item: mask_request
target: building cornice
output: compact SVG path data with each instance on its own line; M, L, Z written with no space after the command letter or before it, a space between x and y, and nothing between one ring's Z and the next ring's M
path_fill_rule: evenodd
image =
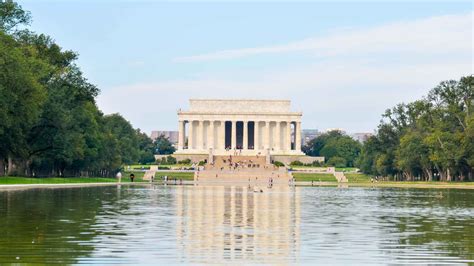
M279 113L275 112L211 112L191 111L178 111L177 114L180 115L229 115L233 116L242 115L256 115L277 116L282 116L280 115L289 116L302 116L302 112L283 112Z
M291 100L281 99L240 99L226 99L222 98L218 99L207 99L192 98L194 99L189 99L189 101L221 101L226 102L230 101L235 102L243 102L247 101L256 102L291 102Z

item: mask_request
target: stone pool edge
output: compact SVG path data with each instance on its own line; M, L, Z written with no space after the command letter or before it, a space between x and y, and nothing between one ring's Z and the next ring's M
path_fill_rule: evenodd
M424 188L428 189L430 188L447 189L451 188L456 189L474 189L474 185L446 184L415 184L393 183L348 183L326 182L319 182L297 181L293 185L301 187L327 187L354 188L358 187L381 188ZM130 182L123 183L109 182L102 182L100 183L75 183L53 184L4 184L0 185L0 190L14 190L36 188L65 188L82 187L105 186L115 186L119 185L134 186L145 186L153 184L156 185L165 185L160 182L153 183L145 182L128 183ZM246 182L237 183L233 182L199 182L183 180L181 185L207 185L216 186L216 185L225 186L232 185L245 186L250 184ZM167 185L180 185L170 181ZM260 183L259 186L264 186L265 184ZM284 184L278 184L279 187ZM254 183L249 185L255 185Z

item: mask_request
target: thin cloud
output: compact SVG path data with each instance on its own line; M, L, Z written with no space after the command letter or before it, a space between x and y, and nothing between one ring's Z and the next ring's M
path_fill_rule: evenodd
M424 95L441 80L456 78L469 74L470 60L463 60L463 62L451 63L440 62L435 64L416 63L409 66L388 66L382 67L378 64L362 64L358 61L336 62L304 66L284 71L268 73L257 80L232 79L210 76L192 80L178 80L138 84L113 88L105 91L99 96L98 103L106 113L120 112L141 128L148 132L157 129L176 129L176 109L187 108L188 98L258 98L262 99L281 98L293 100L293 110L304 112L303 121L304 127L312 126L316 123L321 128L341 127L353 131L372 131L376 126L384 110L398 103L418 99Z
M473 68L472 12L468 14L442 16L408 22L401 22L362 30L346 29L337 31L325 37L308 39L283 45L219 51L214 53L185 57L177 59L185 62L224 60L267 54L276 54L302 51L306 54L325 57L317 60L308 59L292 65L283 64L255 69L244 69L228 65L217 72L208 70L198 73L187 73L187 78L172 80L158 80L153 82L110 88L99 95L98 104L107 113L120 112L137 126L148 132L154 129L177 129L176 110L180 108L186 108L188 98L284 98L292 100L294 110L303 112L303 128L326 128L341 127L353 131L371 131L375 129L384 110L398 103L419 99L440 81L448 79L457 79L463 75L472 74Z
M251 56L296 52L308 52L316 56L335 56L358 53L357 54L365 53L369 54L386 52L423 53L442 52L446 54L472 51L472 28L474 12L465 14L438 16L417 20L393 23L365 29L356 29L340 30L326 36L306 39L285 44L260 47L225 50L202 54L175 58L174 62L196 62L234 59Z

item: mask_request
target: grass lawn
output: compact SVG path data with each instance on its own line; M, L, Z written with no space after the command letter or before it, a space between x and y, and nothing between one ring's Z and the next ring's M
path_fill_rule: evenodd
M308 168L325 168L327 167L321 166L313 166L297 165L290 165L291 168L303 168L301 169Z
M0 177L0 184L52 184L75 183L95 183L114 182L118 181L114 178L110 178L88 177L72 177L68 178L58 177L38 178L26 177L15 177L9 176L7 177Z
M318 181L325 182L337 182L337 181L334 175L330 174L316 173L293 173L293 177L294 177L296 181L313 181L320 182Z
M129 166L131 170L149 170L150 168L150 166L167 167L172 168L179 168L184 167L188 168L192 166L191 164L175 164L171 165L165 164L155 165L127 165L123 168L127 171L130 169L128 168Z
M42 178L26 177L15 177L11 176L5 177L0 176L0 185L5 184L57 184L80 183L96 183L117 182L117 178L93 177L46 177ZM143 172L133 172L135 176L134 182L147 182L142 179L144 174ZM127 183L131 182L129 177L132 172L127 172L123 172L121 183Z
M348 180L348 182L353 183L363 183L367 182L370 183L371 181L372 176L360 173L345 173L345 175Z
M293 169L325 169L328 167L320 166L289 166ZM354 172L358 169L357 168L351 167L346 167L342 168L335 168L336 171L343 172Z
M170 172L165 172L159 171L161 172L156 172L155 176L155 180L158 180L162 178L160 177L167 176L168 176L168 179L172 179L177 178L175 179L190 180L194 180L194 172L176 172L168 171Z
M352 167L348 167L340 168L336 167L335 170L339 172L353 172L357 171L357 168Z

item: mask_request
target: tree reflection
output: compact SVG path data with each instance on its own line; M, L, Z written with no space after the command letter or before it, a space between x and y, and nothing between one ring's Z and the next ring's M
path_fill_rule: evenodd
M85 188L36 189L0 192L0 262L5 263L38 263L45 264L54 263L67 264L76 263L78 257L85 257L93 251L94 247L90 242L98 233L90 227L94 224L96 214L103 200L107 195L102 187L89 187Z
M379 200L383 208L390 209L390 215L385 216L381 216L385 228L384 232L388 234L397 235L396 243L387 243L391 245L397 244L399 249L394 249L386 248L392 252L402 252L406 249L416 250L419 252L425 252L439 256L457 258L464 260L474 260L474 193L470 190L444 189L436 190L405 189L398 192L405 195L399 195L398 200L390 200L386 198Z

